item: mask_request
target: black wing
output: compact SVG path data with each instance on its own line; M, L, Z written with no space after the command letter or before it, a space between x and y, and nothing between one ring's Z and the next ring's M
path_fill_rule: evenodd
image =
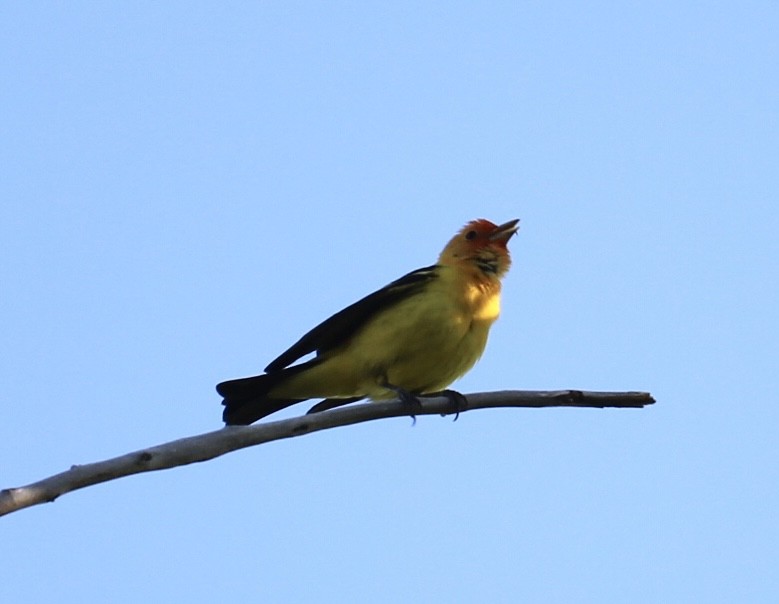
M378 312L398 302L421 292L429 282L437 278L437 264L411 272L338 312L308 332L287 350L269 364L264 370L268 373L281 370L307 354L315 351L321 354L345 342L351 337L371 318Z

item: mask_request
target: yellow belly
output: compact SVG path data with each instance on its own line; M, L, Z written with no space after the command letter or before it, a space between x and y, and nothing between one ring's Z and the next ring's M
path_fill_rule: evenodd
M270 392L271 396L282 398L334 398L367 397L374 399L394 398L395 393L381 385L387 383L417 393L433 392L444 389L474 366L484 350L490 326L499 315L499 292L467 291L457 296L428 292L409 298L382 312L369 322L349 341L321 356L321 362L281 383Z

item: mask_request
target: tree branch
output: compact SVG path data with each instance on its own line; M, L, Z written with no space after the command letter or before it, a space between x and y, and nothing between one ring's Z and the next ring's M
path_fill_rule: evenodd
M73 466L68 470L25 486L0 490L0 516L42 503L51 502L61 495L82 488L137 473L160 470L208 460L236 450L276 440L298 436L326 429L390 417L409 416L408 406L398 400L352 405L319 413L247 426L233 426L151 447L99 462ZM467 394L467 410L512 407L540 408L547 407L638 408L655 403L650 393L636 392L590 392L565 390L561 391L509 391ZM443 397L421 398L422 407L413 411L415 415L454 414L456 402Z

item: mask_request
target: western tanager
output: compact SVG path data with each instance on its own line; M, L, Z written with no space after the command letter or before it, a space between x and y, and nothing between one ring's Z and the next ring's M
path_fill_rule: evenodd
M486 219L470 221L449 241L434 265L411 272L335 314L310 331L266 367L263 375L226 381L217 385L217 392L224 397L223 421L227 424L249 424L277 411L310 398L324 398L310 411L319 411L367 397L376 400L399 397L410 403L418 402L414 396L441 392L458 398L463 396L444 389L473 366L484 351L489 330L499 314L501 282L510 265L507 243L517 230L518 219L498 226ZM310 360L291 365L312 351L317 355Z

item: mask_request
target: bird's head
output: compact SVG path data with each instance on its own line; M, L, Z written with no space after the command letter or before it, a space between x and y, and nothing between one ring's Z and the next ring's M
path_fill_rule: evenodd
M501 278L508 271L511 261L507 246L509 239L517 232L519 219L512 220L501 225L497 225L485 219L477 219L466 224L450 241L441 253L438 263L442 265L459 267L468 266L476 268L489 277Z

